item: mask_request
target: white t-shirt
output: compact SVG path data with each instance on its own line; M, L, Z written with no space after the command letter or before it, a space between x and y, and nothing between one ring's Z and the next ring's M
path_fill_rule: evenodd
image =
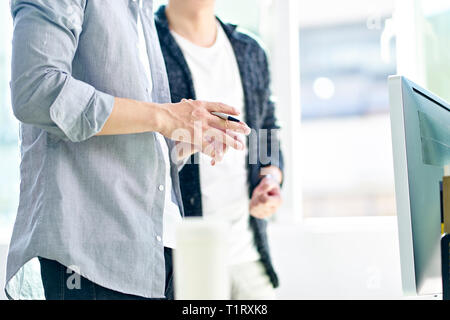
M172 196L172 188L171 170L168 145L164 137L160 134L156 133L157 140L160 144L162 152L164 156L165 166L165 183L163 186L159 186L161 192L165 192L165 203L163 217L163 234L161 238L165 247L174 249L176 245L176 227L182 220L181 214L178 205ZM152 93L153 83L147 50L141 18L138 16L138 33L139 41L138 46L141 63L142 63L148 80L148 86L147 91L150 97Z
M246 152L230 149L225 155L223 161L213 167L210 163L211 159L204 154L200 154L200 175L203 215L205 218L220 219L229 224L231 228L230 243L230 265L234 264L257 261L260 257L256 249L252 232L250 228L249 217L248 175L246 161ZM238 65L232 46L220 24L218 22L218 32L216 41L213 46L207 48L198 46L172 31L172 34L179 45L183 53L191 72L197 99L205 101L221 102L234 107L241 111L241 121L244 116L244 93Z

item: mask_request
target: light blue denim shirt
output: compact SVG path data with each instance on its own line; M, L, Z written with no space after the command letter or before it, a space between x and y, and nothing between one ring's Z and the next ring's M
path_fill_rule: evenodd
M164 298L165 270L162 236L165 187L165 161L154 133L101 137L95 136L103 127L112 110L115 97L165 103L170 101L166 71L154 25L152 0L133 1L128 0L11 0L11 7L14 23L13 55L11 88L14 113L21 122L21 179L20 202L8 257L6 292L10 298L19 299L44 298L37 256L57 261L76 270L83 276L100 285L120 292L153 298ZM153 83L153 90L138 55L138 15L142 18ZM171 172L175 201L181 204L176 164L172 163ZM171 149L174 142L168 141Z

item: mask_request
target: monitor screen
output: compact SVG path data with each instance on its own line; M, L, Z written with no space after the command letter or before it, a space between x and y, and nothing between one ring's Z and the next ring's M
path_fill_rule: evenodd
M444 166L450 164L450 105L443 100L405 78L400 76L389 77L390 104L395 176L398 222L403 288L406 295L429 295L442 293L442 273L440 241L441 237L441 206L440 187L444 174Z

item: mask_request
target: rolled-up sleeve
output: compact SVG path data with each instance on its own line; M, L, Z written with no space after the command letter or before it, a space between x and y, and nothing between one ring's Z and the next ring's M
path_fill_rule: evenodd
M12 102L14 114L21 122L38 127L62 139L79 142L89 139L101 131L112 111L114 104L114 97L99 91L92 86L76 79L72 75L72 62L76 53L83 24L86 0L11 0L11 10L14 21L13 52L11 88Z

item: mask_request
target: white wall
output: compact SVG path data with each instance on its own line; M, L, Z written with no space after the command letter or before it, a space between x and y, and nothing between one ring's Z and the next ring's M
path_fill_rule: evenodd
M320 218L308 219L302 224L272 225L269 229L273 258L280 277L281 285L277 295L281 299L398 299L403 298L401 287L401 279L396 217L364 217L360 218Z

